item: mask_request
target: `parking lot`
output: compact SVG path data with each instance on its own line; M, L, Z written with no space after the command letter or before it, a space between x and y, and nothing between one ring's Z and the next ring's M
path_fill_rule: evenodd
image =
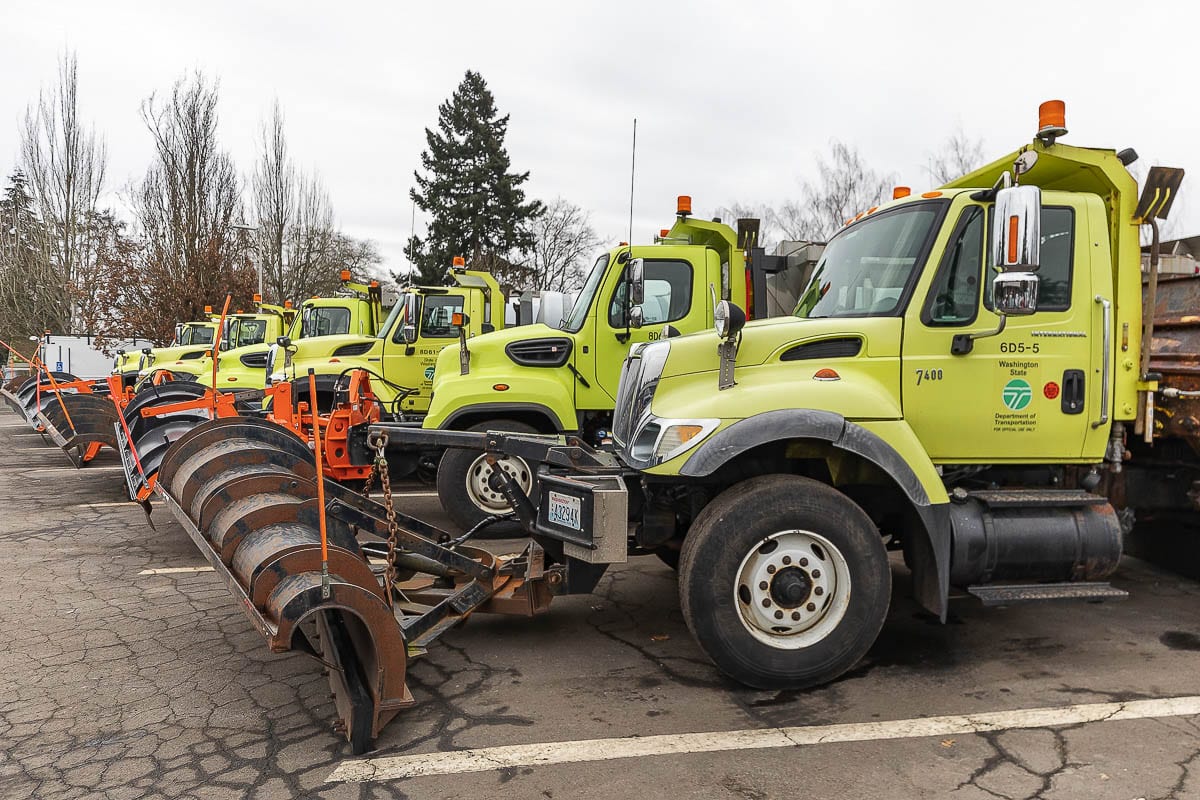
M562 598L539 619L475 616L411 665L408 681L418 704L391 723L365 762L329 731L334 709L318 666L302 655L273 656L180 528L160 509L151 530L141 509L125 501L120 470L111 452L79 472L6 409L0 416L0 553L0 624L0 797L259 797L730 797L1183 798L1200 796L1200 583L1132 558L1113 581L1132 595L1122 602L985 609L969 598L956 600L948 625L940 625L908 600L904 567L895 565L896 590L889 622L866 660L834 684L807 692L758 692L730 683L704 659L681 621L673 573L654 559L611 569L594 596ZM412 484L397 492L404 510L447 524L429 487Z

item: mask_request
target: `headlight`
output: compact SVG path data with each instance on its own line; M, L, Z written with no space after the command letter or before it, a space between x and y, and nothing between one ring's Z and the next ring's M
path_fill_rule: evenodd
M653 466L677 457L699 443L717 428L720 421L716 419L678 419L658 418L648 414L644 423L638 430L628 451L630 459L647 466Z

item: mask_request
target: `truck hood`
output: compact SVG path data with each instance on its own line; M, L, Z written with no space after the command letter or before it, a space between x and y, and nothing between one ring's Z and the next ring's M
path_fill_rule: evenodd
M574 338L571 333L539 323L511 327L471 337L467 340L468 348L472 355L472 366L485 364L491 365L500 361L506 368L515 366L505 353L505 349L510 343L547 338ZM454 365L452 370L457 374L460 344L456 339L448 344L441 350L438 361L438 374L443 373L442 364Z
M882 356L898 350L898 341L883 342L878 335L880 322L891 318L844 317L811 319L787 316L749 322L744 328L736 360L737 368L756 366L778 359L787 351L794 351L793 355L805 355L805 361L812 357L812 352L802 353L805 348L824 341L845 341L848 349L852 340L861 342L861 355ZM717 348L721 340L713 330L707 331L670 339L671 349L663 374L663 378L719 370ZM825 345L837 353L838 344Z

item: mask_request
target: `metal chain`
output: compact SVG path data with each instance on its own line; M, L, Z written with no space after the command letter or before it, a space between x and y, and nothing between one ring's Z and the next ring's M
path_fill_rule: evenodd
M387 462L384 454L387 442L386 435L380 435L376 440L374 445L377 454L373 472L378 474L381 487L383 491L388 530L387 566L385 572L385 582L389 607L394 607L394 600L393 593L396 574L395 563L395 555L398 532L398 527L391 488Z
M377 470L375 461L372 461L370 470L364 482L362 489L363 496L369 498L373 487L373 482L375 478Z

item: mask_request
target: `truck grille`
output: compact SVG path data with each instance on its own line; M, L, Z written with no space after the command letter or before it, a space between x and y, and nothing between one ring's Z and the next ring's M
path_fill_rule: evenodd
M264 369L267 365L268 355L266 351L262 352L247 353L240 356L240 361L246 368L253 369Z
M614 411L613 428L612 434L615 442L622 447L631 439L638 415L634 407L641 381L642 370L641 347L635 347L625 359L622 367Z
M572 340L567 338L546 338L512 342L506 346L506 352L511 360L518 365L533 367L559 367L566 363L571 353L572 347Z

